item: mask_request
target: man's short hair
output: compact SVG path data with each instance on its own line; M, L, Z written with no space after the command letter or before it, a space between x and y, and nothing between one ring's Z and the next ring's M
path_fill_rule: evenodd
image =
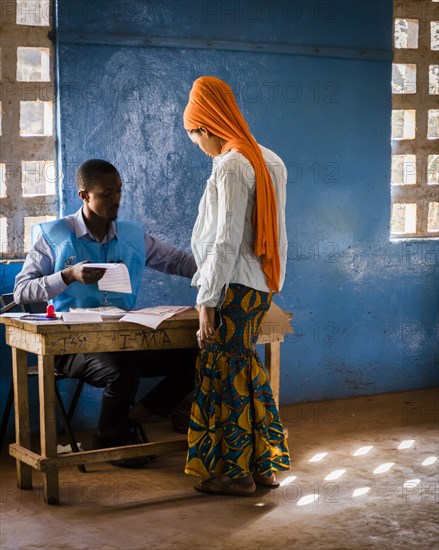
M114 173L119 175L119 173L115 166L105 160L99 159L91 159L82 163L77 170L76 175L76 179L78 191L84 190L87 191L91 191L94 186L103 175L110 173Z

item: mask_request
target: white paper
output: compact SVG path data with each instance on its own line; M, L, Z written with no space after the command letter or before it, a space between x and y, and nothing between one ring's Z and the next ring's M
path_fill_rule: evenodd
M72 448L70 444L65 445L58 444L57 447L57 454L62 454L69 453L73 452ZM79 450L82 451L81 443L79 441L77 444Z
M1 314L1 317L10 318L19 318L28 315L28 313L24 312L14 312L8 313Z
M93 312L65 312L61 313L62 320L66 323L102 323L102 318L100 314Z
M172 317L178 313L191 309L192 309L192 306L157 306L159 307L147 308L131 312L120 319L120 322L130 322L139 324L150 328L157 329L158 326L167 319Z
M100 306L95 308L70 308L70 313L99 313L102 319L110 319L117 320L124 316L128 311L112 306Z
M96 306L98 307L84 308L70 308L70 312L96 312L102 314L102 313L107 314L120 313L124 314L128 312L127 311L117 307L113 306Z
M126 293L132 293L132 289L128 270L125 264L121 263L90 263L85 265L85 267L96 268L103 268L106 270L104 276L98 282L98 286L99 290Z

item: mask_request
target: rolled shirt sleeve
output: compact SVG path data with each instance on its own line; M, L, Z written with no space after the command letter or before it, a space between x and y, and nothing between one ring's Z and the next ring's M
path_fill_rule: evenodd
M197 269L195 261L193 256L169 244L145 233L146 266L158 271L168 274L177 275L189 278L192 278Z
M55 297L65 290L67 286L63 280L60 271L54 273L54 259L50 248L42 235L37 240L33 248L27 255L22 270L16 277L14 292L14 299L18 304L22 304L48 301Z

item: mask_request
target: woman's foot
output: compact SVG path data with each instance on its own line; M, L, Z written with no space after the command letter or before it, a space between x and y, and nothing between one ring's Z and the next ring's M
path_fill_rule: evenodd
M280 483L276 480L274 473L268 476L264 476L254 473L253 476L254 483L257 485L271 488L275 488L279 487Z
M251 476L248 476L244 478L230 478L223 476L210 478L201 481L194 487L197 491L208 494L246 496L251 495L255 492L256 488L255 484Z

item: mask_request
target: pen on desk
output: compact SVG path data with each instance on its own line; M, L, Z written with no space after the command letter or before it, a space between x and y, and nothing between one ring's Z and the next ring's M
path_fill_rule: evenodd
M21 319L28 320L57 320L59 317L56 316L55 312L54 307L52 304L48 304L46 308L46 312L44 315L43 313L39 314L29 314L22 317L21 318Z
M59 320L59 317L55 316L51 317L48 317L44 314L37 315L35 314L30 314L28 315L24 315L19 318L21 320L37 320L44 321Z

